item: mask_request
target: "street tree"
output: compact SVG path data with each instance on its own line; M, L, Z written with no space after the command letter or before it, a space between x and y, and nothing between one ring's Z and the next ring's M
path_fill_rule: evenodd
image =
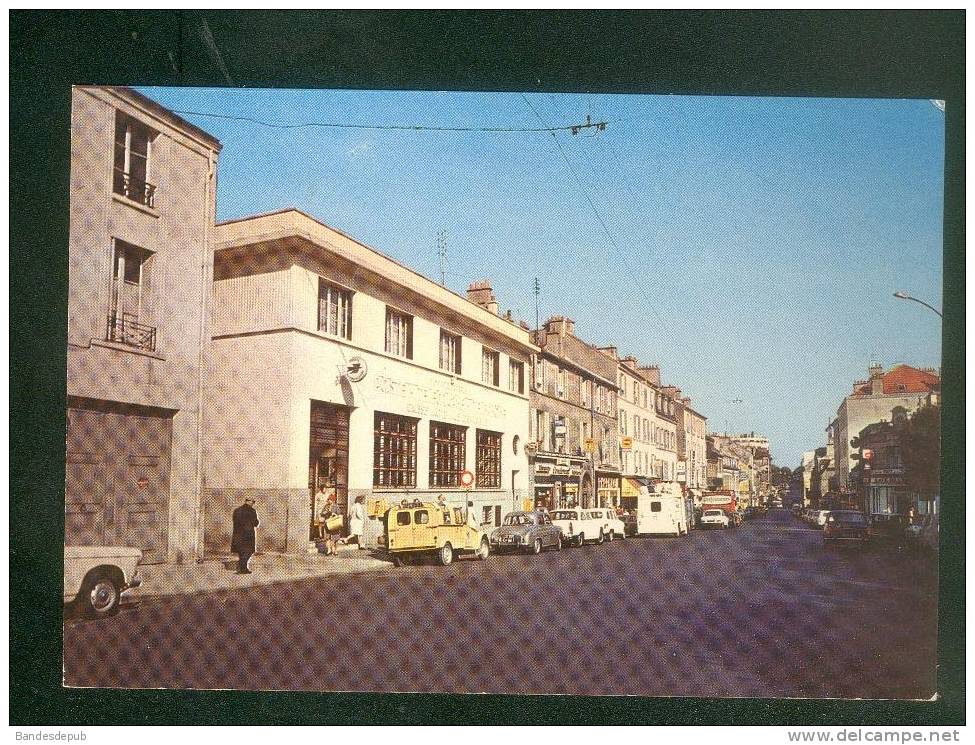
M940 445L941 435L940 406L926 405L916 411L901 424L901 449L907 487L923 497L930 498L940 492Z

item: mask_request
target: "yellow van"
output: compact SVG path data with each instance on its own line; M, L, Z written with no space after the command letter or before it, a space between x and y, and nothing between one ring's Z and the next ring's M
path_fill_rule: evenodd
M433 556L442 565L450 564L456 556L471 555L481 560L486 559L489 553L489 541L486 533L467 524L461 507L444 507L434 503L406 500L386 511L384 518L385 531L379 538L379 543L389 554L397 567L425 555Z

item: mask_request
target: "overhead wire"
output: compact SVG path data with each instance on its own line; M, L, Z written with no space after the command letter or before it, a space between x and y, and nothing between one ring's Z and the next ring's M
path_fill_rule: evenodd
M553 138L560 154L577 185L578 189L589 205L592 212L610 242L619 254L620 259L626 266L629 271L628 275L634 282L649 308L662 325L663 320L658 310L650 301L642 285L636 279L636 272L628 260L626 253L617 241L598 209L572 164L559 139L551 132ZM531 103L530 99L523 92L522 96L528 106L543 125L547 124L540 114Z
M405 124L365 124L330 122L311 122L293 123L265 121L254 117L182 110L174 110L174 113L184 116L195 116L247 122L271 128L286 129L313 128L324 128L368 130L417 131L510 133L534 133L574 131L590 128L605 127L609 122L592 122L588 124L579 124L553 127L547 126L536 128L514 127L472 127Z

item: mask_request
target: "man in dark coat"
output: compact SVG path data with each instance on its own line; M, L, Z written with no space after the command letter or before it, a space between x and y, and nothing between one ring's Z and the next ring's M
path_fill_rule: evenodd
M231 551L238 555L238 574L247 574L251 573L248 567L248 563L256 548L256 534L255 529L259 524L256 511L253 507L255 500L248 497L241 506L237 507L232 514L233 524L233 531L231 547Z

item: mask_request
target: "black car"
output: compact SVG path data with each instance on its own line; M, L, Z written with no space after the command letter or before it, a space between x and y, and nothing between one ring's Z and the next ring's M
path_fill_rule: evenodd
M861 543L865 543L869 538L870 522L863 513L853 510L831 510L823 527L823 540L824 544L834 543L838 541L845 541Z

